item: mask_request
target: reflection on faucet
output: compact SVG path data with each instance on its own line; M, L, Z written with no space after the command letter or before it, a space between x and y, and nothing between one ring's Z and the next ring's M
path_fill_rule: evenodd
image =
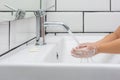
M6 4L4 6L10 9L11 9L11 10L16 12L15 16L15 20L23 19L25 16L26 12L24 10L20 9L16 9Z
M44 23L45 27L50 26L63 26L67 31L71 29L68 27L68 26L61 22L46 22Z

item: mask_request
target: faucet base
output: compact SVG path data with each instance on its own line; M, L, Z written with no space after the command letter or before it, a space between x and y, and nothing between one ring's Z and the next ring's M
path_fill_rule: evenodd
M34 45L38 46L45 45L48 43L37 43Z

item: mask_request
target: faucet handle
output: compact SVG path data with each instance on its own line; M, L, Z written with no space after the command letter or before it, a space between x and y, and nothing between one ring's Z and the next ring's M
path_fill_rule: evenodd
M20 9L16 9L12 7L7 4L4 4L4 6L16 12L15 16L15 20L23 19L24 18L26 13L25 12L25 11Z
M18 10L12 7L7 4L4 4L4 6L12 10L12 11L16 11Z

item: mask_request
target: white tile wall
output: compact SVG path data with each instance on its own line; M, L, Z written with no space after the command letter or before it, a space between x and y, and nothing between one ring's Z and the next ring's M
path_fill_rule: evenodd
M47 8L48 8L54 5L54 7L53 7L47 10L50 11L54 11L55 10L55 0L47 0Z
M12 20L14 19L14 15L13 17L10 12L0 12L0 22L2 22Z
M34 13L32 12L27 12L25 16L25 18L34 17L35 17Z
M10 48L16 47L17 46L29 40L34 37L35 37L36 25L36 21L35 17L31 17L33 18L21 19L23 20L12 21L11 24L11 31L10 35L11 33L10 44Z
M120 24L120 13L115 12L111 13L103 12L99 13L101 12L96 12L94 13L85 13L85 31L92 32L107 32L114 31Z
M9 40L8 42L8 37L9 33L8 35L9 28L8 24L10 23L6 22L2 22L2 24L0 21L0 54L4 53L4 52L8 51L9 47L8 48L9 43L8 45Z
M5 3L17 9L29 10L40 9L40 0L0 0L0 10L11 10L7 8L4 6Z
M73 30L71 31L78 32L82 31L82 22L83 24L82 17L82 13L80 12L75 12L77 13L71 12L51 12L49 13L48 13L47 17L47 21L53 21L62 22L68 25L69 26L71 26L69 27ZM47 32L61 32L66 31L64 28L58 27L48 27L47 30Z
M41 2L41 9L42 9L46 10L47 6L47 2L46 1L48 0L41 0L42 4Z
M73 10L82 11L102 11L109 10L109 5L110 1L109 3L110 0L57 0L57 10L68 11L75 11Z
M112 4L111 9L113 11L120 11L120 0L111 0L111 6Z

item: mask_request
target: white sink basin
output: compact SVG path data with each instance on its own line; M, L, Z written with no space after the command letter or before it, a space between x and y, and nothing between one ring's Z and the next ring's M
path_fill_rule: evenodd
M70 37L66 37L62 38L58 36L59 37L53 37L47 38L47 42L48 44L46 46L38 47L38 51L34 52L35 51L31 52L30 49L34 48L30 46L22 51L20 51L17 53L3 57L0 61L0 80L120 80L120 57L119 55L110 55L102 54L92 57L93 61L91 61L88 63L85 62L87 61L82 61L82 64L81 61L82 60L72 57L70 52L72 48L76 46L77 45L75 41ZM99 40L102 36L84 36L77 38L81 41L79 42L86 42Z
M47 55L44 59L45 62L48 63L74 63L78 64L83 63L98 64L113 64L118 63L119 65L120 61L120 57L119 53L118 55L107 54L103 53L100 54L87 59L85 57L84 59L76 58L72 56L71 57L71 52L72 48L73 48L78 45L77 44L71 37L66 37L62 39L61 42L60 41L57 45L57 47L55 47L53 51L56 53L51 53ZM93 42L97 40L99 40L103 37L101 36L87 36L83 37L75 37L81 42L79 43L89 42Z

